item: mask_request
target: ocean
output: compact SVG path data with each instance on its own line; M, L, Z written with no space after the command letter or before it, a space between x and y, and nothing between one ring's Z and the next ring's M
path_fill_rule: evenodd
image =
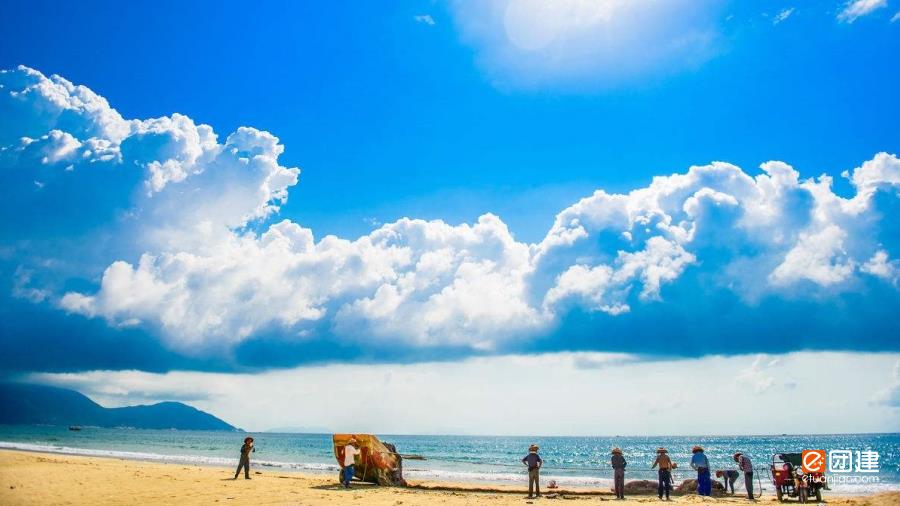
M626 481L641 479L655 480L656 473L650 469L657 447L665 446L679 467L674 474L676 486L683 479L695 477L688 466L692 445L699 444L705 447L712 469L733 469L732 453L740 451L752 458L758 483L756 490L770 496L774 494L767 467L774 452L799 452L804 449L849 450L856 459L856 452L875 451L879 456L875 472L830 473L832 494L861 494L900 489L900 434L836 434L832 435L603 437L542 437L379 435L380 440L396 444L399 453L422 455L427 460L404 460L404 475L408 479L510 484L525 483L525 471L519 460L526 454L529 443L538 443L544 463L542 481L556 480L563 487L610 488L609 450L617 445L622 449L628 462ZM235 466L244 433L192 431L86 428L72 432L66 427L44 426L0 426L0 448L228 467ZM257 449L252 463L260 471L293 471L336 473L338 469L332 451L330 434L299 434L253 433ZM735 488L743 489L741 478Z

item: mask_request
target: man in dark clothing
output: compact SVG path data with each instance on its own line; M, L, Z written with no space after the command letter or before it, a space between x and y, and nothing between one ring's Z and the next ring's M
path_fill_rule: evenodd
M539 470L543 462L541 458L537 453L539 448L536 444L529 447L529 454L524 457L521 462L528 467L529 487L529 491L528 498L540 497L539 474Z
M240 451L241 454L238 467L235 475L233 479L237 479L242 469L244 469L245 479L251 479L249 475L250 459L250 453L255 452L254 441L253 437L246 437Z
M730 487L731 494L735 494L734 488L734 484L737 479L739 475L738 471L734 470L716 470L716 477L723 479L724 491L727 493Z
M611 466L614 471L614 491L617 499L624 500L624 482L625 468L627 464L622 452L619 448L614 448L612 451Z

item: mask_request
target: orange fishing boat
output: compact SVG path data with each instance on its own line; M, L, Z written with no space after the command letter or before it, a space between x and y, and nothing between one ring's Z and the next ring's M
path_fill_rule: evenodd
M381 442L376 436L369 434L333 434L333 440L334 454L339 464L343 461L345 448L351 439L355 439L359 445L360 454L355 457L354 477L361 481L386 486L408 486L402 475L402 462L403 458L392 444Z

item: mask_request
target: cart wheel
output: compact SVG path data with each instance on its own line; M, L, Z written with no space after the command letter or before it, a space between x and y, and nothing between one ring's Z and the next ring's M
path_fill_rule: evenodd
M783 502L783 495L782 491L780 487L776 487L776 493L777 499L779 502Z
M821 490L820 488L816 488L815 494L817 502L821 503L822 501L822 495Z

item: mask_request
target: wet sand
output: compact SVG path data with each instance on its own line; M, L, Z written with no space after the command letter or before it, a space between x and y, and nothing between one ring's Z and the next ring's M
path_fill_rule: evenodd
M414 481L412 489L387 488L355 483L351 491L336 487L335 476L306 474L268 470L254 470L251 480L231 480L234 470L218 467L203 467L103 458L47 454L0 450L0 505L176 505L180 506L217 504L238 505L298 505L315 506L355 504L377 506L444 505L448 506L479 505L498 506L549 503L569 499L579 505L610 501L623 506L661 502L654 496L636 496L620 502L604 490L595 495L569 495L564 492L556 498L547 496L537 500L527 500L521 488L480 486L469 484ZM900 504L900 492L870 496L826 496L827 504L884 506ZM744 497L706 498L691 495L673 498L673 503L753 504ZM755 504L778 504L773 496L764 496Z

